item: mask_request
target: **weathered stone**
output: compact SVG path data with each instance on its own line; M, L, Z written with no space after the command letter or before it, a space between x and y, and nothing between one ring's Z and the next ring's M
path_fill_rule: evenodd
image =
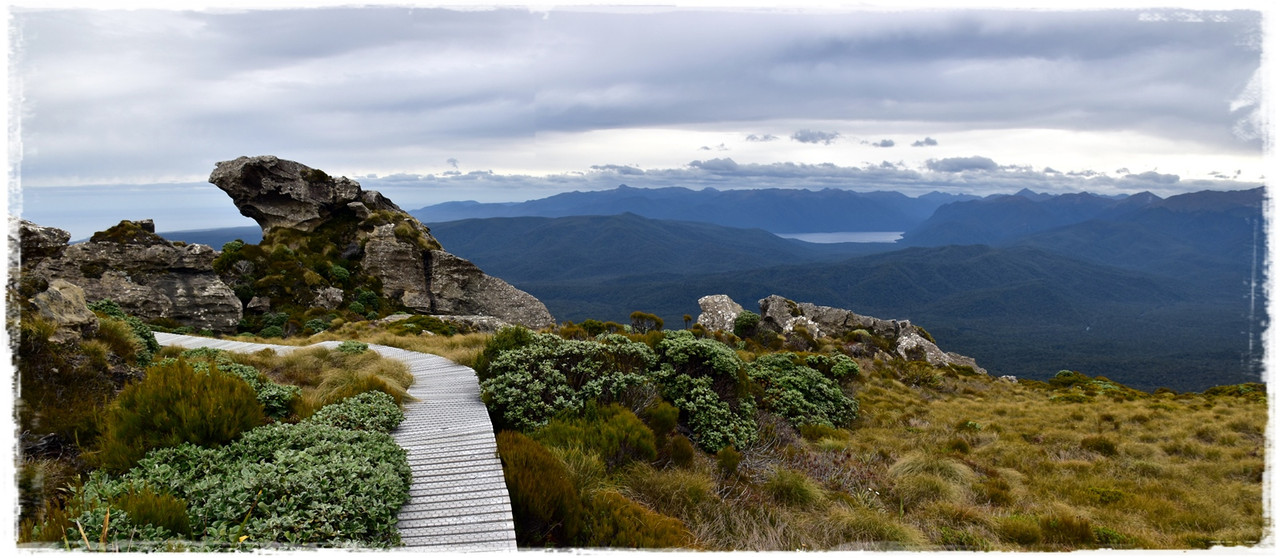
M319 291L316 296L314 303L315 306L326 309L331 310L338 308L342 303L344 299L343 290L333 287L327 287Z
M429 285L434 313L449 315L484 315L532 328L549 327L555 325L555 320L540 301L531 295L499 279L484 274L471 262L440 250L429 251Z
M49 284L48 289L36 295L32 300L40 317L51 322L57 326L54 334L49 338L53 341L61 343L93 333L98 328L98 318L87 306L84 291L79 287L63 279L53 279Z
M253 219L262 227L264 234L281 227L308 231L342 212L351 212L348 203L363 201L359 184L345 177L333 178L323 172L293 161L283 160L273 156L258 156L218 162L209 180L229 195L242 214ZM400 209L388 201L382 208L365 203L367 209Z
M26 220L19 220L18 227L21 263L26 266L33 265L46 258L57 257L66 249L70 236L69 232L58 228L41 226Z
M814 337L824 336L838 339L855 330L862 330L893 343L895 356L909 360L925 361L934 366L958 366L971 367L976 373L987 374L986 370L978 366L975 360L969 357L943 351L923 335L922 330L906 320L886 320L857 314L848 310L796 302L777 295L772 295L760 301L762 321L760 326L779 333L790 333L798 326L802 326ZM870 348L858 346L858 352L868 352Z
M745 309L725 294L704 296L697 301L702 311L697 318L697 323L712 331L722 330L727 331L733 331L735 320Z
M359 262L362 270L378 280L383 295L418 313L430 315L480 315L535 328L554 325L554 319L539 300L501 280L487 275L469 262L443 251L428 229L378 192L362 190L357 182L346 178L333 178L323 172L298 163L267 156L241 158L218 163L209 180L227 193L241 212L257 221L268 239L274 231L288 229L309 232L336 219L346 232L332 240L342 247L341 258ZM315 304L329 309L329 300L323 292L313 292Z
M261 313L265 313L271 311L271 303L269 298L260 296L253 296L245 308L249 310Z
M170 319L195 328L224 332L233 331L242 316L241 304L233 292L211 269L216 252L206 245L175 245L148 231L145 223L123 221L114 227L95 234L90 241L68 246L56 257L44 258L32 266L24 266L24 272L47 280L64 279L81 286L88 301L112 299L126 312L145 320Z

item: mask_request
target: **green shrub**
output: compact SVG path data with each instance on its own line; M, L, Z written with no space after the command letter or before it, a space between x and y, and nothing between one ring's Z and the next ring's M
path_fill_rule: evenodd
M742 454L732 446L725 446L716 453L716 457L717 469L722 477L731 477L737 473L737 469L742 459Z
M650 393L644 389L649 383L644 373L655 359L653 352L644 343L635 343L621 336L609 336L601 342L564 339L552 334L534 334L525 346L500 352L488 367L488 379L481 382L482 398L499 423L528 433L544 425L553 416L563 411L577 413L590 401L606 404L612 402L633 403L629 395Z
M600 455L611 470L636 460L651 461L656 457L655 437L652 431L631 411L615 403L600 408L592 403L585 406L582 416L565 419L555 419L534 433L533 438L548 446L563 447L577 446Z
M689 439L682 435L677 435L671 438L669 449L670 457L673 463L680 467L689 467L693 462L695 449Z
M633 330L637 333L642 334L654 331L659 331L663 329L664 321L656 315L640 311L636 311L630 315L631 323Z
M733 334L738 337L743 339L747 339L754 336L761 318L758 314L750 311L743 311L734 319L733 328Z
M280 338L284 336L284 332L282 326L273 325L262 328L258 333L258 336L264 338Z
M373 546L390 546L399 543L396 512L408 498L410 471L405 453L387 433L346 430L323 424L305 422L297 424L277 424L251 430L234 443L215 450L186 445L153 451L123 478L128 481L144 481L186 500L193 527L207 540L237 543L244 537L245 544L341 544L348 541Z
M346 354L361 354L368 350L368 344L359 341L351 340L347 340L340 343L335 349Z
M290 411L295 401L301 393L301 389L293 385L284 385L273 382L257 369L251 366L235 363L226 351L209 348L198 348L185 351L181 354L196 372L207 373L215 366L221 372L243 379L253 390L267 417L278 419L285 417ZM173 359L165 359L157 363L172 363Z
M206 447L223 445L233 440L246 430L262 424L265 419L262 407L252 389L241 379L213 370L206 374L196 372L182 359L150 368L146 378L125 387L105 413L105 428L97 458L102 467L120 472L131 467L151 449L177 446L186 442Z
M389 433L403 421L405 415L392 396L380 391L368 391L325 406L308 418L307 422L327 425L350 430L362 430Z
M304 325L304 331L312 333L316 333L327 330L329 326L328 321L317 319L308 320Z
M842 354L836 354L832 356L811 354L805 357L805 364L821 373L825 376L839 382L860 377L861 373L859 365L851 358Z
M143 482L128 482L111 478L100 471L91 474L86 482L73 489L65 510L68 515L59 539L68 548L83 548L88 538L87 550L149 550L167 540L188 536L191 531L186 502L165 492L157 490Z
M451 336L459 333L457 327L434 316L419 315L395 322L388 327L388 331L398 336L417 335L428 332L438 335Z
M190 537L191 531L186 502L167 493L154 491L151 486L144 484L140 486L130 484L124 492L115 497L113 503L126 513L134 525L150 525L161 528L180 537Z
M656 404L645 409L644 413L644 417L647 423L655 435L660 439L664 439L674 430L678 423L679 415L679 409L670 404L665 401L661 401Z
M588 547L629 548L633 549L650 548L686 548L692 544L692 536L681 520L652 511L614 491L601 491L593 494L586 499L585 513L586 517L581 546Z
M744 369L744 365L735 352L714 339L699 339L687 330L673 331L657 344L660 365L653 369L650 376L660 387L662 397L680 409L698 445L707 451L714 451L727 445L746 446L757 440L758 428L754 420L755 402L749 391L750 380Z
M523 434L511 431L502 431L497 436L497 445L511 502L518 545L525 547L567 546L577 539L580 529L582 512L580 500L566 467L545 448Z
M473 367L477 372L478 378L483 381L493 377L489 372L489 365L502 353L522 348L531 344L534 340L534 332L519 326L509 326L502 328L487 341L481 353L476 359Z
M843 426L856 418L858 407L857 401L846 396L836 381L807 366L797 365L793 356L786 353L774 353L758 357L748 368L749 376L763 388L762 408L786 417L794 424L814 423L829 426Z

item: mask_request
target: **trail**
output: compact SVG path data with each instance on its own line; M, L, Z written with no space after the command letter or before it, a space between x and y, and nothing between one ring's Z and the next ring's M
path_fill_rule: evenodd
M368 345L383 357L404 361L415 380L408 392L415 400L404 403L405 420L391 434L399 445L406 450L412 474L409 500L400 508L397 525L404 546L425 550L454 551L515 551L516 547L513 516L491 423L480 397L479 386L475 371L438 356L380 345ZM256 352L267 348L282 353L309 348L222 340L156 332L156 339L163 345L174 345L189 348L208 347L236 352ZM310 346L336 347L340 342L330 341Z

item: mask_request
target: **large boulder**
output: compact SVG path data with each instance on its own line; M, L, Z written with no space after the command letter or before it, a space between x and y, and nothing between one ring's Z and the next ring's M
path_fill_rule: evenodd
M82 287L86 300L112 299L125 311L147 321L170 319L197 329L207 329L219 332L233 332L242 315L241 304L232 290L213 272L212 265L216 252L207 245L172 243L155 234L151 221L123 221L114 227L94 234L89 241L54 249L50 245L40 249L42 253L54 253L58 255L37 259L33 265L23 264L23 273L52 282L59 278Z
M88 308L84 291L79 287L63 279L55 279L50 281L47 289L33 297L31 301L39 317L54 324L57 328L49 340L61 343L91 334L98 329L98 321L96 315Z
M343 177L334 178L321 171L293 161L283 160L273 156L239 157L238 159L218 163L209 180L229 195L242 214L253 219L262 227L264 234L278 228L285 228L308 231L344 212L357 212L368 215L377 210L401 210L376 192L363 192L356 181Z
M554 318L537 298L485 273L468 261L444 251L428 228L376 191L363 191L358 182L344 177L335 178L318 169L272 156L245 157L218 163L209 180L228 194L242 214L254 219L263 229L265 243L303 244L309 233L325 235L326 242L339 247L340 258L357 262L362 271L375 281L383 296L419 314L488 316L533 328L555 325ZM293 304L301 301L328 308L328 302L337 298L318 289L309 296L294 297Z
M733 331L735 319L744 311L743 307L731 299L728 295L719 294L704 296L697 301L701 310L696 322L711 331Z
M62 251L67 247L70 236L69 232L58 228L41 226L26 220L20 220L16 223L20 249L19 251L22 265L33 265L44 259L61 255ZM13 226L11 217L11 227Z

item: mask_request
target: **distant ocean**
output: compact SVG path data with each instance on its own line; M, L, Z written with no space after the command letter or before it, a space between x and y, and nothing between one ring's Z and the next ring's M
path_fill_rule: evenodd
M806 242L823 244L832 243L889 243L898 241L902 238L903 232L826 232L822 233L791 233L785 234L781 233L775 234L779 237L798 240Z

